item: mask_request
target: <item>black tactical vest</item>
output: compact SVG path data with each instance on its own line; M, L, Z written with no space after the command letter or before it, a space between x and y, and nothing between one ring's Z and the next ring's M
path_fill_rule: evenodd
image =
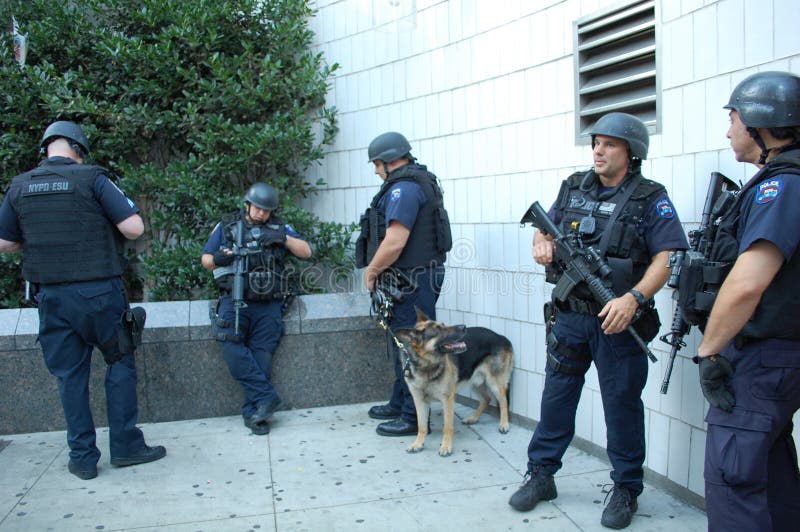
M777 274L765 291L755 311L738 336L746 340L763 339L800 339L800 291L797 286L800 282L800 250L795 250L794 254L779 270ZM739 223L743 210L754 203L758 185L779 175L783 175L787 179L800 179L800 150L792 150L778 156L763 167L742 189L731 209L723 215L711 255L711 261L728 262L732 263L738 258Z
M420 209L405 246L398 259L392 266L397 268L410 269L416 267L430 267L444 264L447 252L452 248L452 239L448 215L443 205L443 196L435 175L427 171L426 166L412 163L401 167L391 173L373 199L370 206L361 218L361 232L356 245L356 266L362 268L369 264L385 236L387 226L385 216L379 205L392 186L401 181L413 181L420 186L426 198L426 202Z
M226 217L221 222L223 234L228 248L232 248L236 242L236 228L240 218L243 222L242 248L249 251L244 258L246 278L244 294L244 299L250 301L266 301L278 299L282 299L288 291L288 278L285 265L285 246L281 244L262 245L258 240L259 233L265 228L276 230L284 228L285 222L273 212L266 224L248 224L243 214L237 213ZM216 278L219 287L228 292L232 289L235 263L224 270L232 272Z
M37 168L14 178L8 192L10 202L17 214L23 235L23 276L29 282L47 284L94 280L120 276L124 269L123 236L107 217L94 195L93 187L96 177L106 172L102 167L85 165L61 158L52 158L45 161Z
M585 245L596 247L603 254L612 270L612 290L618 295L625 293L642 278L651 261L644 237L637 232L637 227L658 195L665 193L665 188L660 184L642 177L638 171L629 173L622 184L608 191L599 192L599 179L591 169L587 172L575 172L564 181L554 208L562 213L560 228L565 234L578 230ZM625 188L634 184L636 179L639 183L625 202ZM624 202L613 224L609 227L609 223L618 203ZM552 283L562 273L550 268L547 273ZM581 287L576 287L576 297L583 298L580 291ZM590 294L584 293L585 299L591 299ZM609 231L610 235L603 239L604 234Z

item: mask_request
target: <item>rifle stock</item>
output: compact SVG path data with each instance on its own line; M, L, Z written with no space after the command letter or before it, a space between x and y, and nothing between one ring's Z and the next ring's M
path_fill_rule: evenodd
M579 238L571 238L565 235L558 229L538 202L536 200L530 207L521 220L520 224L530 223L545 233L551 235L556 246L556 260L562 263L564 272L554 291L554 299L560 302L565 301L572 288L581 281L585 283L596 302L603 306L616 297L614 293L601 281L611 272L610 268L594 248L583 246ZM657 362L656 358L636 331L632 325L628 325L627 330L652 362ZM565 284L559 287L564 277L568 279Z

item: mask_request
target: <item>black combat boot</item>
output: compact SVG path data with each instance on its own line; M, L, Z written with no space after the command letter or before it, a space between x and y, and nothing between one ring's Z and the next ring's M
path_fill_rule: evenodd
M638 510L637 497L630 489L616 483L612 489L612 494L611 499L602 514L601 523L604 527L615 529L622 529L627 527L631 522L633 515Z
M557 498L557 492L553 477L552 475L547 473L538 466L535 466L532 470L528 471L524 477L522 486L512 496L509 501L509 505L516 510L521 511L531 511L541 499L548 501Z

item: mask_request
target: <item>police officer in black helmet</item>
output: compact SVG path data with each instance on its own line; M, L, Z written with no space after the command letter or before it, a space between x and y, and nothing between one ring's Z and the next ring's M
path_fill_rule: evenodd
M38 289L39 338L48 370L56 377L67 424L67 438L70 449L68 471L85 481L98 476L97 463L101 454L96 445L95 427L89 405L89 380L92 352L95 347L101 351L108 365L105 378L111 465L129 466L158 460L167 454L163 446L149 447L136 423L138 411L136 389L137 377L132 343L123 341L126 331L121 322L129 306L121 278L124 267L122 242L126 239L135 240L143 233L144 227L136 206L110 181L104 168L84 163L89 155L89 142L79 125L68 121L57 121L46 129L41 141L41 150L47 157L37 168L15 177L0 207L0 252L23 251L23 276Z
M647 357L626 329L638 315L633 326L645 341L651 340L658 331L659 322L651 299L669 278L668 257L671 250L688 248L688 243L674 208L663 186L642 176L640 167L648 152L649 136L645 125L637 117L623 113L610 113L600 118L591 130L594 167L587 172L577 172L563 182L559 195L548 214L564 234L575 233L584 245L595 247L608 263L611 273L607 280L616 297L603 306L595 302L584 283L577 284L565 302L546 318L552 329L548 331L546 376L541 405L541 419L528 446L528 471L522 485L508 503L518 511L530 511L541 500L550 500L558 496L553 476L562 466L561 460L575 432L575 418L585 374L593 362L597 370L608 436L607 450L612 466L613 491L600 520L603 526L618 529L627 527L637 509L637 498L643 490L643 462L645 457L644 412L641 395L647 376ZM554 245L551 236L537 231L534 236L533 259L546 267L548 282L556 282L564 272L553 265Z
M245 426L257 435L266 435L270 429L268 419L282 404L278 394L271 381L272 358L284 330L282 315L283 302L288 290L284 259L287 252L304 260L312 255L310 245L276 214L279 203L277 190L267 183L254 183L243 197L244 211L229 215L215 226L204 248L201 260L202 266L213 273L221 292L212 324L224 358L234 379L241 385L243 392L242 414ZM243 260L244 286L244 305L239 309L238 330L232 291L236 260ZM236 241L241 230L241 242ZM238 255L231 251L238 247Z
M795 531L800 524L800 483L792 420L800 405L800 208L800 76L784 72L764 72L751 75L736 86L725 108L729 110L730 126L727 135L737 161L751 163L761 168L741 190L733 207L723 217L710 259L733 264L713 305L698 352L701 389L711 406L706 418L708 424L705 461L705 491L709 530Z
M383 180L382 186L361 218L361 231L356 248L356 265L360 268L365 267L364 280L367 290L371 292L378 286L395 287L402 295L394 300L390 328L412 327L416 321L416 307L435 320L435 307L443 283L445 254L453 246L448 217L443 205L442 193L436 176L428 171L426 166L417 163L411 152L411 145L401 133L386 132L373 139L368 148L369 161L374 165L374 173ZM388 403L370 408L368 414L372 419L387 420L376 427L377 433L384 436L403 436L417 433L417 419L413 399L405 382L399 354L393 344L395 377L392 393Z

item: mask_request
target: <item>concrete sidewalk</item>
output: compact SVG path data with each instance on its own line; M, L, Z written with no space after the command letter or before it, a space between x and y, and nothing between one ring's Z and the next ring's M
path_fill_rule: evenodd
M531 512L521 514L508 507L507 500L521 483L531 431L514 424L505 436L497 431L497 418L485 413L478 424L468 428L457 421L453 455L444 459L437 454L442 424L441 409L433 411L431 433L421 454L406 454L405 449L414 438L386 438L374 434L375 421L366 416L367 405L347 405L276 413L269 436L252 436L238 416L141 425L149 444L167 446L168 457L156 462L128 468L114 468L109 463L106 428L98 432L98 445L103 454L98 478L82 482L67 471L68 453L64 432L38 433L0 437L0 531L88 530L187 531L389 531L412 530L495 531L506 530L585 531L606 530L599 524L604 499L603 486L610 484L608 463L571 447L556 478L559 495L554 501L541 503ZM706 514L647 484L629 531L706 531ZM464 418L472 411L469 407L456 404L457 417Z

